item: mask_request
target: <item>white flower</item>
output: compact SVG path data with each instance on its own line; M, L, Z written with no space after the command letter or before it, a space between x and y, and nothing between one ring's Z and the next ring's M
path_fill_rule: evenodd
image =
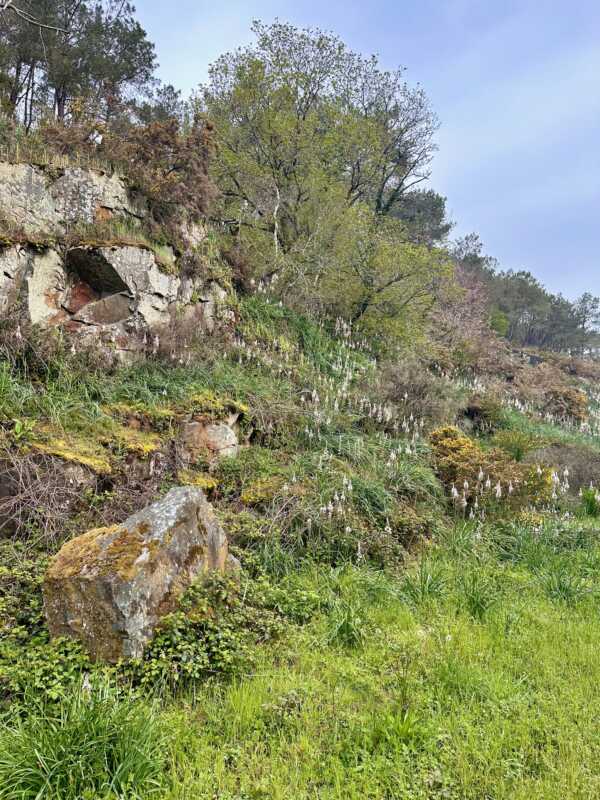
M88 697L91 695L92 690L92 686L89 675L88 673L85 673L82 681L81 690L82 694Z

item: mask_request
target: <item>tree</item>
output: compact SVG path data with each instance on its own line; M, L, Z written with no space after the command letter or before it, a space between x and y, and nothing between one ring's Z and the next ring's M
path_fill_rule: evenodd
M591 294L586 292L575 302L574 311L580 331L580 350L583 351L586 347L597 346L599 338L600 316L600 298Z
M3 105L15 116L18 112L29 125L34 120L34 103L39 105L38 116L51 105L53 114L61 123L67 118L70 103L89 100L106 120L130 92L143 90L151 81L155 63L154 48L134 16L135 8L126 0L37 0L36 15L47 23L43 34L19 15L0 31L0 42L6 54L3 71L10 88Z
M288 303L332 317L341 316L385 345L392 345L408 335L419 335L423 332L425 320L436 300L441 284L449 278L452 272L451 262L442 250L429 248L409 242L403 225L393 218L381 218L365 203L342 208L333 199L321 209L310 238L297 242L289 253L282 257L280 274L276 283Z
M134 106L134 112L136 116L142 124L147 125L156 122L166 122L172 119L183 121L186 106L181 97L181 92L168 83L168 85L158 84L150 96Z
M401 195L390 210L390 214L403 222L412 241L430 246L444 242L452 227L452 223L448 221L446 214L446 198L431 189L408 191Z
M482 243L476 234L472 234L454 243L450 251L456 263L475 281L480 281L485 287L488 296L490 323L495 331L517 345L527 347L537 347L556 351L582 352L587 348L595 346L598 341L597 328L600 324L600 299L586 293L574 303L558 294L550 293L529 271L501 271L496 260L484 255Z
M253 26L257 44L224 55L211 66L208 83L202 87L197 102L215 123L218 151L214 164L216 181L222 189L223 205L222 219L231 224L256 227L274 235L281 250L288 251L299 238L311 235L312 217L306 210L342 185L345 204L366 203L378 214L387 214L405 191L427 177L434 150L433 137L437 123L422 89L412 89L403 82L402 71L381 71L376 58L365 59L349 50L336 36L312 29L302 30L277 22L269 26L256 22Z
M9 12L21 20L34 27L40 29L57 30L56 26L49 25L39 18L35 16L24 7L15 4L14 0L0 0L0 14Z

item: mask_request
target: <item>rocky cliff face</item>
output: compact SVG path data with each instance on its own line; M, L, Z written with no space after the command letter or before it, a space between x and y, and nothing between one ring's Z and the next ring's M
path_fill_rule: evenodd
M27 164L13 164L0 161L0 214L3 220L33 235L42 233L61 237L76 223L91 223L114 216L143 218L149 213L143 198L129 190L125 181L122 177L93 170L71 167L61 169L41 167Z
M70 245L67 234L78 224L91 225L114 218L143 220L149 212L142 198L130 191L124 179L118 176L76 168L50 170L29 165L0 163L0 219L7 230L18 232L18 236L0 236L0 315L4 316L12 310L30 323L46 328L58 326L82 341L93 341L108 347L121 359L154 346L156 339L175 317L188 319L197 331L212 332L216 325L227 320L228 314L224 306L225 292L215 281L179 275L175 258L166 270L150 248L117 242ZM198 241L199 227L193 232Z

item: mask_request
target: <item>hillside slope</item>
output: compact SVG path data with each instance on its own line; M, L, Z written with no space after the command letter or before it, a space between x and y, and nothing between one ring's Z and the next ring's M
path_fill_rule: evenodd
M506 401L485 392L484 379L439 376L420 365L421 380L375 358L341 320L329 330L285 308L272 296L260 294L238 300L234 336L202 340L185 366L153 359L106 373L47 337L18 344L6 334L0 378L3 475L20 475L4 487L3 522L12 535L2 542L1 686L7 714L0 742L0 797L26 797L45 779L56 782L58 797L81 797L84 787L109 798L110 776L97 764L91 725L115 725L116 710L126 713L125 732L142 715L147 733L128 789L117 781L116 796L182 798L495 797L599 797L596 736L599 558L595 492L578 499L573 471L586 486L600 459L593 423L568 422L516 402L506 385ZM181 482L203 487L216 508L242 567L240 579L215 578L193 589L165 623L141 661L110 667L92 664L76 642L48 639L41 606L40 583L47 560L65 540L90 527L116 522ZM239 414L239 452L231 457L185 456L185 422L191 413L218 422L233 409ZM66 781L74 761L82 765L82 778ZM32 756L41 736L44 762ZM73 706L73 689L83 693L83 704ZM568 453L572 462L568 476L560 460Z

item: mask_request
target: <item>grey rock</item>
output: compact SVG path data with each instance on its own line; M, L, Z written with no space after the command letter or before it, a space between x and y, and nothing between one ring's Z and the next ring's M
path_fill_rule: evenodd
M0 249L0 315L5 314L16 300L19 293L22 281L31 263L31 255L26 247L19 246L13 246Z
M123 658L140 658L160 619L177 607L178 598L199 574L212 570L223 571L234 566L234 560L229 557L226 537L202 491L194 487L174 488L160 501L131 517L120 525L90 531L66 543L48 568L43 585L44 607L51 636L67 636L80 640L93 659L114 662Z
M168 322L169 311L178 298L180 280L177 276L167 275L158 268L154 255L151 251L133 246L115 246L111 247L83 247L71 249L67 255L67 267L70 272L91 286L95 291L104 296L119 293L125 293L131 297L134 310L149 328Z
M0 217L31 234L43 234L62 235L76 223L92 223L115 216L142 218L148 213L145 204L130 192L123 178L96 170L70 167L59 170L52 170L28 164L12 164L0 161Z

